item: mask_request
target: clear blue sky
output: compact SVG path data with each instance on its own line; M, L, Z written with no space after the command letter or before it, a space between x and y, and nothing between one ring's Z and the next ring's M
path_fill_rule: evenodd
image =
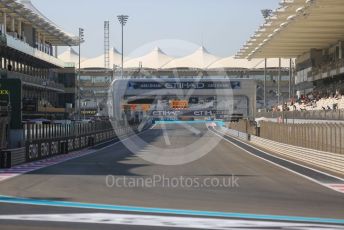
M154 41L165 39L181 39L199 45L203 44L211 53L220 56L227 56L235 54L245 42L263 22L260 10L265 8L276 9L280 0L120 0L48 0L32 0L35 6L50 19L67 31L77 35L78 27L84 27L86 42L83 46L83 56L92 57L103 54L103 26L104 20L110 20L110 45L116 47L119 51L121 45L120 26L115 15L126 14L130 16L128 23L125 29L125 54L129 54L148 43L140 52L144 52L156 45ZM183 55L190 50L168 50L167 44L160 44L163 50L172 55Z

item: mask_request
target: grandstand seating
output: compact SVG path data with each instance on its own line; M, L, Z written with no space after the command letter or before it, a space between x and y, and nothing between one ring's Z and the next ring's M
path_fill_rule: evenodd
M344 81L341 77L339 78L329 79L325 79L317 82L314 89L311 92L301 96L302 97L296 100L291 100L283 105L273 106L272 110L282 111L282 107L285 112L286 110L293 111L300 111L307 110L305 111L316 110L338 110L336 109L344 110Z
M301 102L297 102L293 104L287 102L287 106L285 106L285 108L287 107L287 110L292 111L300 111L304 110L308 111L313 110L333 110L340 109L344 110L344 96L340 96L342 97L332 98L323 98L317 101L312 101L307 103ZM282 105L281 105L277 108L281 111L282 109Z

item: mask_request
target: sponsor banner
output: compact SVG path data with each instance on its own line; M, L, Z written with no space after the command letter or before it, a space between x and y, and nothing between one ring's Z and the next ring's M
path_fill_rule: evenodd
M175 81L157 82L152 81L152 82L129 81L128 84L128 90L143 89L240 89L241 87L241 82L239 81L206 81L193 82L187 81L182 82L184 81L179 82Z
M154 117L170 117L187 116L202 117L206 117L222 115L222 116L231 114L228 112L230 111L220 110L155 110L151 111L150 115Z

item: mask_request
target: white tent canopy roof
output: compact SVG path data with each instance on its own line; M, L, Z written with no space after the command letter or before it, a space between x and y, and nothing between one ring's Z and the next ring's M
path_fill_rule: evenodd
M72 63L77 64L79 61L79 57L78 53L72 48L70 47L64 52L62 53L57 57L66 63ZM85 58L81 57L81 62L85 60Z
M145 55L140 57L129 59L124 57L124 69L151 69L160 70L181 69L185 68L206 70L213 69L264 69L265 62L263 58L258 58L250 60L246 59L237 59L233 56L222 58L220 58L211 54L202 46L190 55L179 58L174 58L166 54L159 48L155 47L152 51ZM104 54L97 57L88 59L81 57L81 68L104 68ZM75 63L75 67L78 63L78 53L71 48L70 48L59 56L60 59L67 63ZM110 69L114 65L121 66L121 55L114 47L110 54ZM267 68L279 68L279 62L278 58L267 59ZM289 68L290 63L290 59L281 59L281 68Z
M88 59L82 62L81 67L82 68L104 68L105 66L105 59L104 54L94 58ZM121 54L114 48L111 49L109 56L110 60L109 61L109 67L111 68L114 66L112 65L120 66L121 64Z
M231 57L224 58L219 60L208 67L208 69L222 69L220 68L227 69L264 69L265 65L265 61L261 58L248 60L249 59L237 59L233 56L229 56ZM279 66L279 62L278 58L270 58L272 59L267 59L267 68L278 68ZM290 60L288 59L281 59L281 67L284 68L289 68L290 64Z
M164 66L162 67L165 69L187 68L202 69L204 69L216 61L220 58L211 54L202 46L199 48L193 53L187 56L179 58L177 58L173 60Z
M155 69L159 69L166 64L170 62L173 58L165 54L159 47L155 47L152 51L147 54L143 56L131 59L124 63L124 68L138 68L143 67L141 68Z

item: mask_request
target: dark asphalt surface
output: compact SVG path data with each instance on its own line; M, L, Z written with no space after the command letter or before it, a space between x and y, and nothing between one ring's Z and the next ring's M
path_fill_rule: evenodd
M109 146L85 157L75 159L32 172L0 183L0 194L4 195L52 200L151 207L247 213L344 219L344 195L329 189L286 170L251 155L222 139L217 146L209 153L196 161L186 164L177 166L170 166L158 165L148 162L133 154L121 143ZM131 178L146 178L154 175L163 176L168 178L179 177L197 178L203 182L208 178L216 178L220 181L224 179L236 177L239 186L229 188L221 186L197 187L162 187L159 183L155 186L149 187L138 186L134 188L130 187L106 186L106 179L108 175ZM196 135L189 130L177 125L166 125L166 132L169 138L170 144L166 144L166 138L159 126L140 135L143 140L152 145L167 148L185 147L201 138L205 142L220 138L208 131L205 125L194 125L202 134ZM9 214L75 213L92 212L92 210L83 209L22 205L0 203L0 215ZM52 223L46 223L7 221L0 220L0 229L45 229L49 226L53 229L94 229L96 225ZM144 227L122 226L117 229L156 229L152 227ZM150 145L142 146L141 154L150 151ZM102 229L114 229L109 226L102 225Z
M286 168L290 169L295 172L313 179L321 183L328 184L335 183L344 184L344 182L338 178L311 169L295 163L267 154L263 151L258 150L257 148L253 147L250 145L235 138L228 136L224 136L223 138L238 146L239 146L250 152L256 156L277 164ZM221 134L221 132L219 132L215 129L211 129L217 132L215 133Z

